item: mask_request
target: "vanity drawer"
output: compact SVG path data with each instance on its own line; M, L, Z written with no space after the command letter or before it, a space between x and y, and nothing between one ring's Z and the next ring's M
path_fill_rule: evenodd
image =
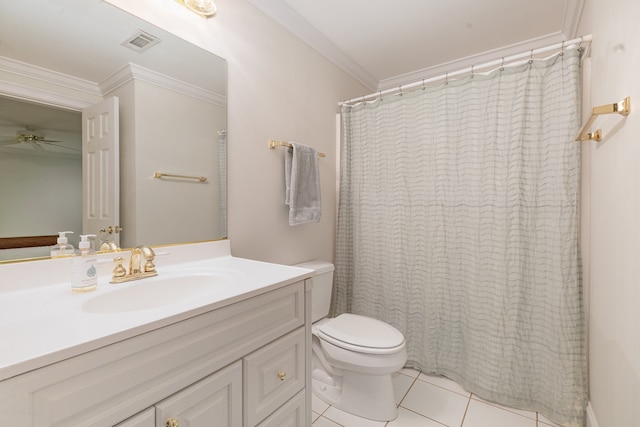
M243 381L245 393L244 406L246 417L244 426L254 426L289 400L305 386L305 329L302 327L245 357L243 371Z

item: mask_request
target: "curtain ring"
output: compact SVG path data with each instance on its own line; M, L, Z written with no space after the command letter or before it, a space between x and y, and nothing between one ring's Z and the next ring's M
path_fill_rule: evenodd
M504 64L505 60L503 56L502 58L502 61L500 69L500 71L504 71Z
M581 36L580 38L580 42L578 47L577 49L581 54L583 50L582 45L582 44L584 40L584 36Z
M474 78L474 65L472 65L471 68L471 78Z
M399 85L399 95L401 96L403 95L402 86L403 85Z
M426 89L425 84L425 80L423 77L422 82L422 90L424 91Z
M449 81L448 83L448 72L446 72L445 75L445 85L448 85Z
M383 99L382 92L380 89L379 94L379 100L382 101Z
M530 55L529 64L532 64L533 62L533 49L531 49Z
M565 41L563 40L561 44L561 49L560 56L563 56L564 54L564 45Z

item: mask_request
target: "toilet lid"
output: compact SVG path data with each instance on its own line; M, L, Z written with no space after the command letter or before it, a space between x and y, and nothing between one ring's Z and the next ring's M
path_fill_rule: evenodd
M368 349L394 349L400 346L405 342L402 333L387 323L368 317L352 314L343 314L319 326L320 335L328 341L338 346L342 343L346 344L350 347L362 347L363 353Z

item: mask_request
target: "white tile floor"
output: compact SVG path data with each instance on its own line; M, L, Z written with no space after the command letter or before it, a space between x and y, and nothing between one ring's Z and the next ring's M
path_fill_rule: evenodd
M456 383L444 377L426 375L411 369L403 369L393 377L394 387L398 406L398 418L390 422L378 422L358 417L332 407L313 395L313 427L477 427L541 427L558 426L540 414L508 408L484 401L478 397L466 391Z

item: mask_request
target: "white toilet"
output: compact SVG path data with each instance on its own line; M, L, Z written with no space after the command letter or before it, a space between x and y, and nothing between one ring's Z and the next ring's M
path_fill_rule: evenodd
M322 261L310 261L295 266L313 270L317 273L313 278L312 299L312 352L313 356L312 375L312 393L325 402L342 410L358 416L378 421L388 421L397 418L397 410L391 376L403 367L407 359L405 341L402 333L387 323L368 317L352 314L343 314L335 318L327 318L330 307L334 268L333 264Z

